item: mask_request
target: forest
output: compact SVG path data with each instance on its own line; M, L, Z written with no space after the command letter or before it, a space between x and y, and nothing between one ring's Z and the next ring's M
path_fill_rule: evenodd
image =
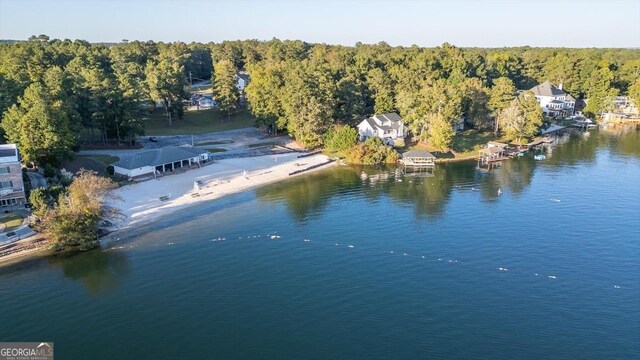
M19 143L24 162L36 165L55 164L71 156L78 148L81 135L99 141L130 142L145 132L145 117L156 104L161 104L167 118L167 126L182 119L189 81L193 79L212 79L214 96L220 113L229 115L238 109L243 95L257 123L269 125L278 131L284 130L306 147L321 147L334 125L354 125L368 114L397 111L417 139L436 141L439 135L433 129L446 129L446 123L464 116L470 125L480 129L493 129L494 119L530 109L532 98L522 91L546 80L559 84L576 99L588 99L584 112L593 117L611 107L614 96L627 94L640 103L640 49L504 48L462 48L446 43L434 48L410 47L393 47L385 43L342 46L273 39L268 41L248 40L204 43L122 41L116 44L92 44L82 40L58 40L40 34L25 41L0 44L0 109L3 141ZM235 87L234 75L239 70L246 71L252 79L242 95Z

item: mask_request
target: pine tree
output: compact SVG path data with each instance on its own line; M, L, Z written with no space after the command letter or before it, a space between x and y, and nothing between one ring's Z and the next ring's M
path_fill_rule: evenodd
M236 71L232 62L228 60L221 60L214 66L214 79L213 90L214 98L217 103L219 111L226 112L228 120L230 118L231 111L236 109L239 96L239 92L236 83Z
M492 112L493 116L497 117L497 116L503 109L507 108L515 97L517 91L512 81L504 76L495 80L491 89L488 103L487 104L488 109ZM495 134L497 135L499 128L499 121L495 120Z
M450 147L455 133L450 122L440 113L429 114L428 142L437 152L446 152Z
M8 141L19 145L23 162L39 165L51 163L56 164L72 156L72 149L77 142L76 133L72 120L73 111L69 105L64 99L58 98L43 84L37 82L30 85L14 105L5 112L1 125L5 132Z

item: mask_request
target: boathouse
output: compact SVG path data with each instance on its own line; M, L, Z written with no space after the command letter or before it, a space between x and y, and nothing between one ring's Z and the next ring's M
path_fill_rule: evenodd
M404 166L405 168L409 167L416 168L431 168L435 166L435 161L436 157L428 151L424 150L411 150L402 154L402 157L400 161Z
M489 146L479 150L479 155L478 159L481 164L484 164L505 159L505 149L499 146Z

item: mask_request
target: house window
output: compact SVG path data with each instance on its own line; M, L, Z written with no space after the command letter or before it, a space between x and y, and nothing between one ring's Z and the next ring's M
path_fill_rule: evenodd
M0 174L6 174L10 173L10 167L0 167Z
M0 182L0 188L12 188L13 186L12 181L4 181Z

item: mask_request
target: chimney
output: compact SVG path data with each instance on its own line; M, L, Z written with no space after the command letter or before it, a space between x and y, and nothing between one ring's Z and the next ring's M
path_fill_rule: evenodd
M558 86L559 91L560 90L563 90L563 84L561 81Z

